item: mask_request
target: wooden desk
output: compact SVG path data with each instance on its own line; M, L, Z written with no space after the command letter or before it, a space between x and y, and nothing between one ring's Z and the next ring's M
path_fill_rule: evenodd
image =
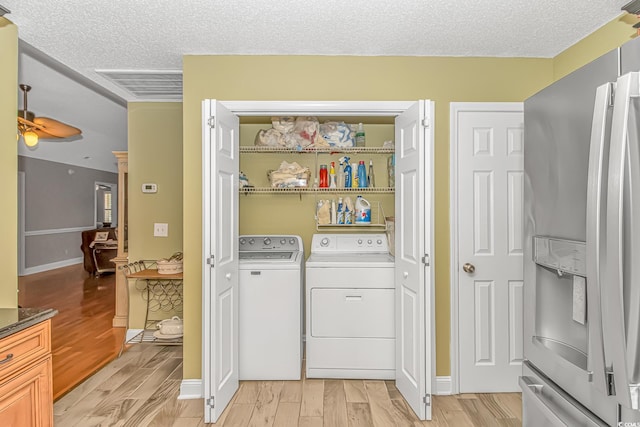
M144 327L143 331L127 342L149 342L167 345L176 344L182 344L182 337L171 339L158 339L154 334L157 330L156 325L158 322L167 318L171 318L174 314L182 317L183 305L183 273L167 274L160 274L157 269L150 269L152 268L126 274L127 279L136 279L135 288L141 292L142 296L146 301L146 309ZM161 312L167 313L162 317Z

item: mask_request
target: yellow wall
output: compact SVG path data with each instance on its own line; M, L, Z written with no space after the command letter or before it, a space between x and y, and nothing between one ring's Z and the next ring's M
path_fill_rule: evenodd
M236 56L185 56L184 61L184 189L185 308L184 378L201 378L201 293L202 249L201 226L202 222L201 181L201 100L209 98L224 100L403 100L432 99L436 105L435 142L435 236L436 242L435 265L436 283L437 375L449 375L449 329L450 325L449 250L449 103L457 101L521 101L552 82L553 62L549 59L407 57ZM253 221L261 220L257 208ZM273 202L265 199L265 204L279 203L276 197Z
M566 75L580 67L597 58L603 54L623 44L636 36L636 31L632 26L639 21L635 15L630 15L625 13L621 15L572 46L561 53L554 58L554 81Z
M9 243L0 246L0 257L2 264L0 271L0 307L7 308L17 308L17 228L17 158L16 124L18 81L18 28L5 18L0 18L0 166L0 172L2 184L2 195L3 205L0 211L0 235L4 241Z
M168 257L175 252L182 251L183 239L182 193L182 103L128 103L128 163L129 191L128 195L129 260L154 259ZM131 283L130 312L130 328L142 328L146 304ZM169 223L168 237L153 237L153 223ZM142 193L141 188L143 183L156 183L159 190L154 194ZM162 313L160 317L171 317L169 313Z

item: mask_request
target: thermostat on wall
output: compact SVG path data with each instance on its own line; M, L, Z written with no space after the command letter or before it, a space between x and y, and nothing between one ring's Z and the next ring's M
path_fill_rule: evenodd
M157 191L157 184L153 183L144 183L146 184L142 184L142 192L145 193L156 193Z

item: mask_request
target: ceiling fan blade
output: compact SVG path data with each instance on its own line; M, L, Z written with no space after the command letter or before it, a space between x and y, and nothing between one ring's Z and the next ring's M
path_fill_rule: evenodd
M36 133L42 138L66 138L81 134L81 130L75 127L66 124L57 120L45 117L36 117L33 121L37 126Z

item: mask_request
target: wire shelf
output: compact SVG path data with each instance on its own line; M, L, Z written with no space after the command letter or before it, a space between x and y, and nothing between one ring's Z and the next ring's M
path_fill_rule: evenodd
M280 193L285 194L289 193L293 194L304 193L334 193L332 194L341 193L349 193L347 194L359 193L393 194L396 188L388 187L358 188L311 188L307 187L285 188L259 187L244 187L239 189L239 193L250 194L269 194Z
M302 154L343 153L359 153L382 154L391 154L395 152L395 148L371 147L313 147L300 149L300 150L281 147L249 146L240 146L239 149L240 153L298 153Z

